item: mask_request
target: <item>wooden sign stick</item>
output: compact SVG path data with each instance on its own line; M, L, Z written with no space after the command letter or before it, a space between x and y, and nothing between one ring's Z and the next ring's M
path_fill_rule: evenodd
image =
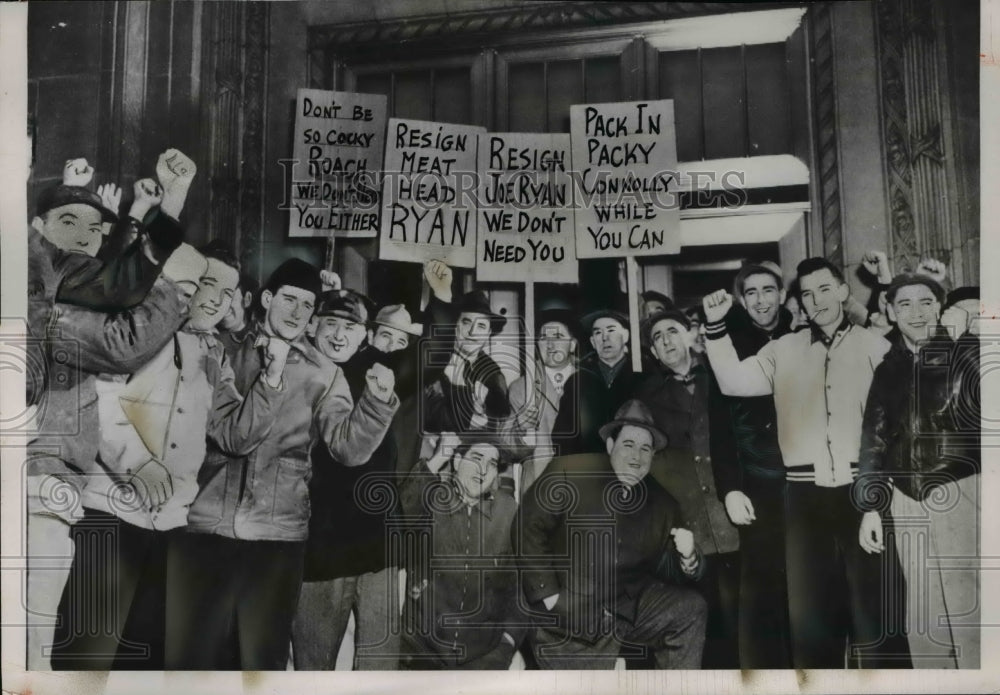
M631 343L632 369L636 374L642 371L642 365L641 346L639 320L638 264L634 256L627 256L626 261L626 279L628 294Z

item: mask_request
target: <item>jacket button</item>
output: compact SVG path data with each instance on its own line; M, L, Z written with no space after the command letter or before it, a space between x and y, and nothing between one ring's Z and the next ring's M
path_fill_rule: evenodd
M178 407L177 410L178 413L182 414L184 412L182 407Z
M177 448L177 444L175 443L171 443L170 446L171 449L175 449Z
M702 486L702 491L707 493L710 489L709 486L705 485Z
M694 458L694 462L696 463L700 463L701 461L701 457L698 455L697 454Z

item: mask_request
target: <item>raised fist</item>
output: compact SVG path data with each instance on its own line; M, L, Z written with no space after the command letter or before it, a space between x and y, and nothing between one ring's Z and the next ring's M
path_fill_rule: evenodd
M264 377L269 386L276 388L280 385L282 375L287 359L291 345L288 341L274 335L260 334L255 343L255 347L263 348L263 355Z
M925 275L931 278L940 284L944 283L947 277L947 268L944 263L936 259L928 258L921 261L917 267L915 272L919 274Z
M861 260L862 266L872 275L876 277L877 281L881 284L889 284L892 278L892 274L888 258L885 252L873 249L867 251Z
M136 181L133 187L134 193L135 201L144 203L150 208L157 206L161 203L163 195L163 188L153 179L149 178L145 178Z
M706 318L706 322L710 324L722 321L733 305L733 300L731 295L725 290L718 290L703 297L703 306Z
M87 186L91 181L94 174L94 170L83 157L77 159L67 160L64 166L63 175L63 185L72 186Z
M320 276L322 284L322 291L338 290L341 289L342 285L340 276L336 273L326 269L320 271Z
M180 180L190 182L197 172L197 167L192 159L177 149L171 148L159 155L156 167L156 175L164 189L170 190L174 184Z
M395 376L392 370L379 363L375 363L368 370L366 374L366 382L374 397L387 404L393 396L395 383Z
M446 264L438 260L431 260L424 264L424 276L427 281L429 286L436 297L442 301L446 302L450 302L452 297L452 282L453 276L452 269Z

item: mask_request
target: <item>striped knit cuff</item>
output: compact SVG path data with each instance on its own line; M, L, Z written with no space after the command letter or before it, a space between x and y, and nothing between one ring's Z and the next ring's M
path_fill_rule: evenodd
M724 319L716 322L706 324L705 328L706 334L706 338L712 340L719 339L727 335L727 329Z

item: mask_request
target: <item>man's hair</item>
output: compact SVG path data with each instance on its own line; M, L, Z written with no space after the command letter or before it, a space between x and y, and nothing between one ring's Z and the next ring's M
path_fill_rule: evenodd
M198 250L203 256L216 260L239 271L241 270L241 263L230 245L223 241L219 240L212 240L200 247Z
M240 272L238 288L244 294L250 291L256 298L259 288L259 284L256 279L247 273Z
M743 265L737 275L734 281L735 295L742 297L747 279L753 275L766 274L771 276L775 279L778 290L783 289L783 280L780 269L775 263L768 261L761 262L748 262Z
M498 454L497 461L497 470L499 474L505 472L512 462L501 444L487 439L477 440L473 440L464 442L456 446L453 452L453 457L463 457L474 447L478 445L486 445L491 446L496 449Z
M797 267L796 276L796 281L799 286L799 291L801 294L801 279L811 274L825 269L829 271L837 281L841 284L845 282L843 273L837 266L825 258L821 257L811 257L800 262Z

